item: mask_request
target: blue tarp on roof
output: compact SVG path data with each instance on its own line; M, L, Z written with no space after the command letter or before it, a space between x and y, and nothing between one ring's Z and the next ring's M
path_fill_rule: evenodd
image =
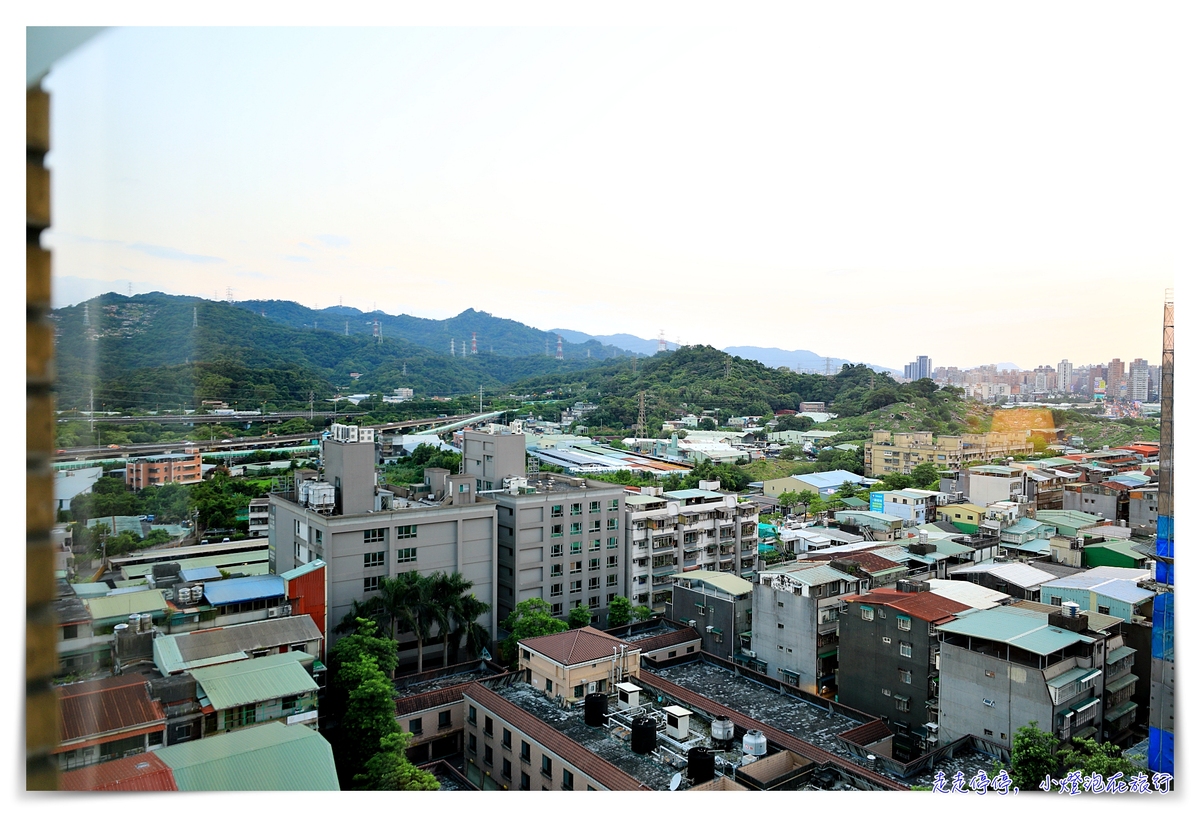
M207 583L204 587L204 595L209 604L214 606L281 597L285 595L286 591L284 579L277 575L270 575L244 577Z

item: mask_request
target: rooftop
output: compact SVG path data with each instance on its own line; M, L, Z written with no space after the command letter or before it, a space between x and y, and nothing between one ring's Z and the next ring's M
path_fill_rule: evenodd
M1026 589L1033 589L1055 578L1054 574L1027 564L1016 562L991 562L987 563L967 565L951 572L954 577L984 574L989 574L1010 583Z
M82 602L87 606L93 619L97 621L114 618L125 618L134 613L150 613L166 611L169 607L161 590L155 589L86 599Z
M611 658L614 653L614 648L622 647L622 641L595 628L588 626L581 628L567 630L559 633L525 639L519 642L522 647L536 652L561 665L568 666Z
M339 790L331 746L318 732L304 725L287 726L276 721L159 749L154 752L172 771L179 791L281 791Z
M196 668L190 672L203 694L201 704L206 697L214 709L219 710L316 691L319 687L300 662L313 657L303 652L291 652L272 655L213 666Z
M759 571L760 584L762 579L778 575L785 575L794 582L810 586L821 585L840 581L853 582L858 580L856 577L819 562L797 562L776 568Z
M151 731L162 731L165 725L165 715L161 705L151 699L146 679L139 675L118 676L66 685L54 688L59 701L60 724L59 732L62 743L83 741L87 736L122 731L137 730L138 734ZM61 751L71 750L74 746L62 746Z
M868 593L850 597L846 600L887 606L925 622L937 622L954 616L971 608L971 606L932 592L907 593L888 588L878 588Z
M687 581L701 584L735 597L751 593L753 589L753 583L729 573L705 570L697 570L685 573L677 573L673 575L677 582Z
M153 752L138 754L61 773L59 780L59 791L178 791L171 769Z
M280 597L286 595L286 584L281 576L269 574L260 576L250 576L207 583L204 587L204 597L210 605L217 606Z
M1094 639L1089 636L1049 625L1045 613L1012 606L966 612L955 620L939 627L942 633L965 635L1005 643L1039 655L1048 655L1080 642L1091 643Z
M309 615L300 615L271 619L200 631L158 636L154 643L155 661L159 671L166 675L210 664L250 658L254 651L314 641L321 638L321 633Z
M1012 598L1008 595L968 581L956 581L945 579L929 579L930 591L937 594L977 609L987 609L998 606Z

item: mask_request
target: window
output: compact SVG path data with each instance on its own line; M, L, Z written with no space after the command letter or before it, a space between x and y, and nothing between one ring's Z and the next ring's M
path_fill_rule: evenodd
M903 640L900 644L900 653L901 657L905 657L912 658L912 644L908 642L903 642Z
M551 557L561 557L563 554L563 548L562 543L555 543L551 545Z
M379 551L363 554L363 563L364 568L372 568L384 566L386 561L386 551Z
M600 606L600 597L597 595L589 597L589 608L594 609L598 609Z
M502 767L501 774L504 779L511 780L512 774L512 769L511 762L507 757L502 760Z
M386 540L386 529L382 528L375 529L367 529L363 531L363 539L364 543L369 543L382 542Z
M573 790L573 773L567 769L563 769L562 778L562 790Z
M506 728L502 732L502 736L501 745L505 748L511 748L512 742L512 732Z
M608 537L607 542L607 549L616 549L618 546L618 541L617 537L613 536L614 537Z
M611 555L607 557L606 564L608 568L616 568L618 565L618 559L616 555Z
M547 693L553 693L553 681L550 679L546 679L546 689Z
M907 684L911 684L911 671L906 669L899 669L899 679L901 683Z
M571 543L571 555L580 554L582 551L582 541L576 541Z
M984 728L984 733L987 738L988 737L995 735L994 734L993 730Z
M609 511L615 511L619 510L619 499L612 499L609 503Z
M570 586L570 593L577 593L582 592L582 580L572 580Z
M396 527L396 537L399 539L415 538L417 535L417 525L406 525Z
M582 515L582 503L572 503L571 506L570 512L572 516Z
M563 537L563 526L560 522L559 524L553 524L551 527L551 537L554 538Z
M484 733L488 736L492 736L494 727L493 720L490 716L485 716L485 720Z
M381 577L377 576L364 578L363 584L364 592L373 592L379 590L380 580Z
M616 593L608 593L606 599L606 604L611 605L616 596ZM611 578L615 580L616 577L609 577ZM613 582L615 585L615 581Z
M897 626L900 631L911 631L911 619L907 617L899 616L897 618Z
M415 562L417 561L417 548L399 548L397 551L397 563L399 564Z
M315 544L319 546L323 544L323 532L320 530L315 530Z
M618 520L614 517L607 520L607 530L614 531L618 529Z
M531 748L529 743L523 740L522 740L520 748L520 759L526 762L529 762L531 757Z
M573 536L577 536L582 534L582 522L573 522L570 526L570 534Z
M484 763L487 765L493 765L493 747L490 745L485 745L484 754Z
M616 574L609 574L606 578L606 587L614 587L618 586L618 578Z
M439 729L447 728L452 725L452 714L451 710L446 710L438 713L438 725Z
M595 538L591 540L589 548L590 551L599 551L601 548L601 538Z
M560 564L552 564L550 567L550 573L551 577L555 577L563 575L563 566Z
M863 620L868 621L874 621L874 609L865 605L861 607L861 615Z
M477 738L475 734L471 733L468 737L468 751L473 754L477 752Z
M541 771L544 776L551 777L553 768L553 760L547 755L542 755Z
M910 698L906 696L901 696L897 695L894 699L896 703L896 709L900 712L908 712L910 709Z
M477 722L477 711L475 706L471 705L468 711L468 723L474 726Z
M589 525L589 532L593 533L600 532L601 528L601 521L598 519L591 521ZM599 540L596 540L598 548Z
M598 557L589 559L588 566L589 571L594 570L598 570L600 565L600 561Z
M563 515L563 505L552 505L550 514L551 518L561 518Z
M1110 608L1107 606L1097 606L1097 612L1102 615L1110 615Z
M564 612L562 603L552 603L552 616L561 616Z
M584 686L581 684L579 684L574 687L573 693L573 697L578 698L582 698L584 694Z
M570 574L577 574L582 572L582 560L571 561Z
M550 597L556 597L561 596L563 592L563 587L561 583L556 583L551 585Z
M528 791L530 790L530 780L529 776L526 772L522 772L520 777L520 781L519 790Z
M1062 598L1058 596L1050 596L1050 604L1054 606L1061 606L1062 602Z
M588 582L588 586L589 590L594 590L599 589L600 585L600 576L594 576L589 578Z
M67 625L62 628L63 638L65 640L73 639L78 637L78 625Z
M589 504L589 513L600 513L600 501L591 501Z

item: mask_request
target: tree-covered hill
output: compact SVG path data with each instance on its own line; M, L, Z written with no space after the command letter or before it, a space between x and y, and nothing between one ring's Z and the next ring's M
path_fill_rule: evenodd
M110 293L80 304L55 311L58 405L62 408L87 408L93 389L96 408L194 407L203 399L223 400L247 408L268 404L268 408L307 404L311 390L318 401L340 392L389 392L398 387L412 387L419 396L472 393L481 386L492 393L511 381L536 375L571 372L600 362L579 358L560 361L547 356L509 357L484 353L463 358L435 351L399 337L384 337L380 344L369 334L345 334L318 328L294 328L227 303L155 293L130 297Z

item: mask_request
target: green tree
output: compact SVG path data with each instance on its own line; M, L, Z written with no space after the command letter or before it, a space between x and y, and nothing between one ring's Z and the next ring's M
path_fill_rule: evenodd
M712 431L716 430L717 426L714 420L709 417L699 419L698 426L699 430Z
M776 419L778 420L774 431L787 431L792 430L802 432L807 431L815 425L815 421L811 417L799 415L784 415Z
M786 512L790 512L792 508L800 502L800 496L799 492L790 489L780 493L777 499L780 507Z
M1070 748L1059 752L1058 756L1060 767L1065 771L1080 770L1085 776L1097 773L1106 779L1117 773L1123 773L1127 779L1142 770L1129 759L1123 756L1121 748L1111 743L1100 744L1093 737L1083 740L1075 738Z
M490 606L476 598L471 591L473 584L456 571L450 573L434 573L431 578L433 598L440 611L436 617L439 630L443 636L443 666L447 666L452 651L457 654L462 638L469 637L473 645L478 645L479 633L470 631L472 626L483 629L477 622L478 618L489 610ZM486 645L487 637L486 631L483 635L483 643L477 646Z
M414 570L392 577L381 578L379 589L379 597L388 617L392 635L402 632L410 633L416 638L417 658L417 673L423 672L424 648L435 626L443 622L445 611L436 597L434 578L422 576Z
M655 616L654 611L649 607L645 605L639 605L634 607L632 613L635 621L643 621Z
M805 490L798 493L797 503L804 507L804 517L806 520L809 507L820 499L819 494L810 490Z
M837 495L844 498L856 496L856 495L859 490L859 486L849 480L845 480L837 491Z
M343 778L349 776L346 772L364 768L375 752L370 747L380 747L384 738L399 732L392 684L371 656L364 654L340 668L341 683L348 686L348 699L345 713L340 722L341 751L334 755L345 762L338 768Z
M1049 775L1054 775L1058 772L1059 764L1057 756L1058 741L1052 733L1040 730L1036 721L1031 721L1028 725L1018 728L1013 735L1013 747L1011 755L1012 777L1017 787L1026 790L1032 790Z
M937 490L940 483L940 479L936 465L932 463L922 463L913 468L910 473L914 486L926 490Z
M411 733L397 731L383 736L380 741L380 749L365 763L365 771L354 776L356 788L374 791L435 791L441 787L434 774L416 767L407 757L405 751L412 737Z
M589 625L591 621L591 614L589 608L579 605L570 610L568 617L568 623L570 628L575 629L581 628Z
M632 619L632 606L628 597L620 595L614 597L608 606L608 611L607 624L609 628L614 627L623 626L630 623Z
M539 597L518 603L501 625L509 634L501 644L501 661L513 666L517 666L517 645L520 640L533 637L561 632L569 629L569 624L552 616L550 604Z

